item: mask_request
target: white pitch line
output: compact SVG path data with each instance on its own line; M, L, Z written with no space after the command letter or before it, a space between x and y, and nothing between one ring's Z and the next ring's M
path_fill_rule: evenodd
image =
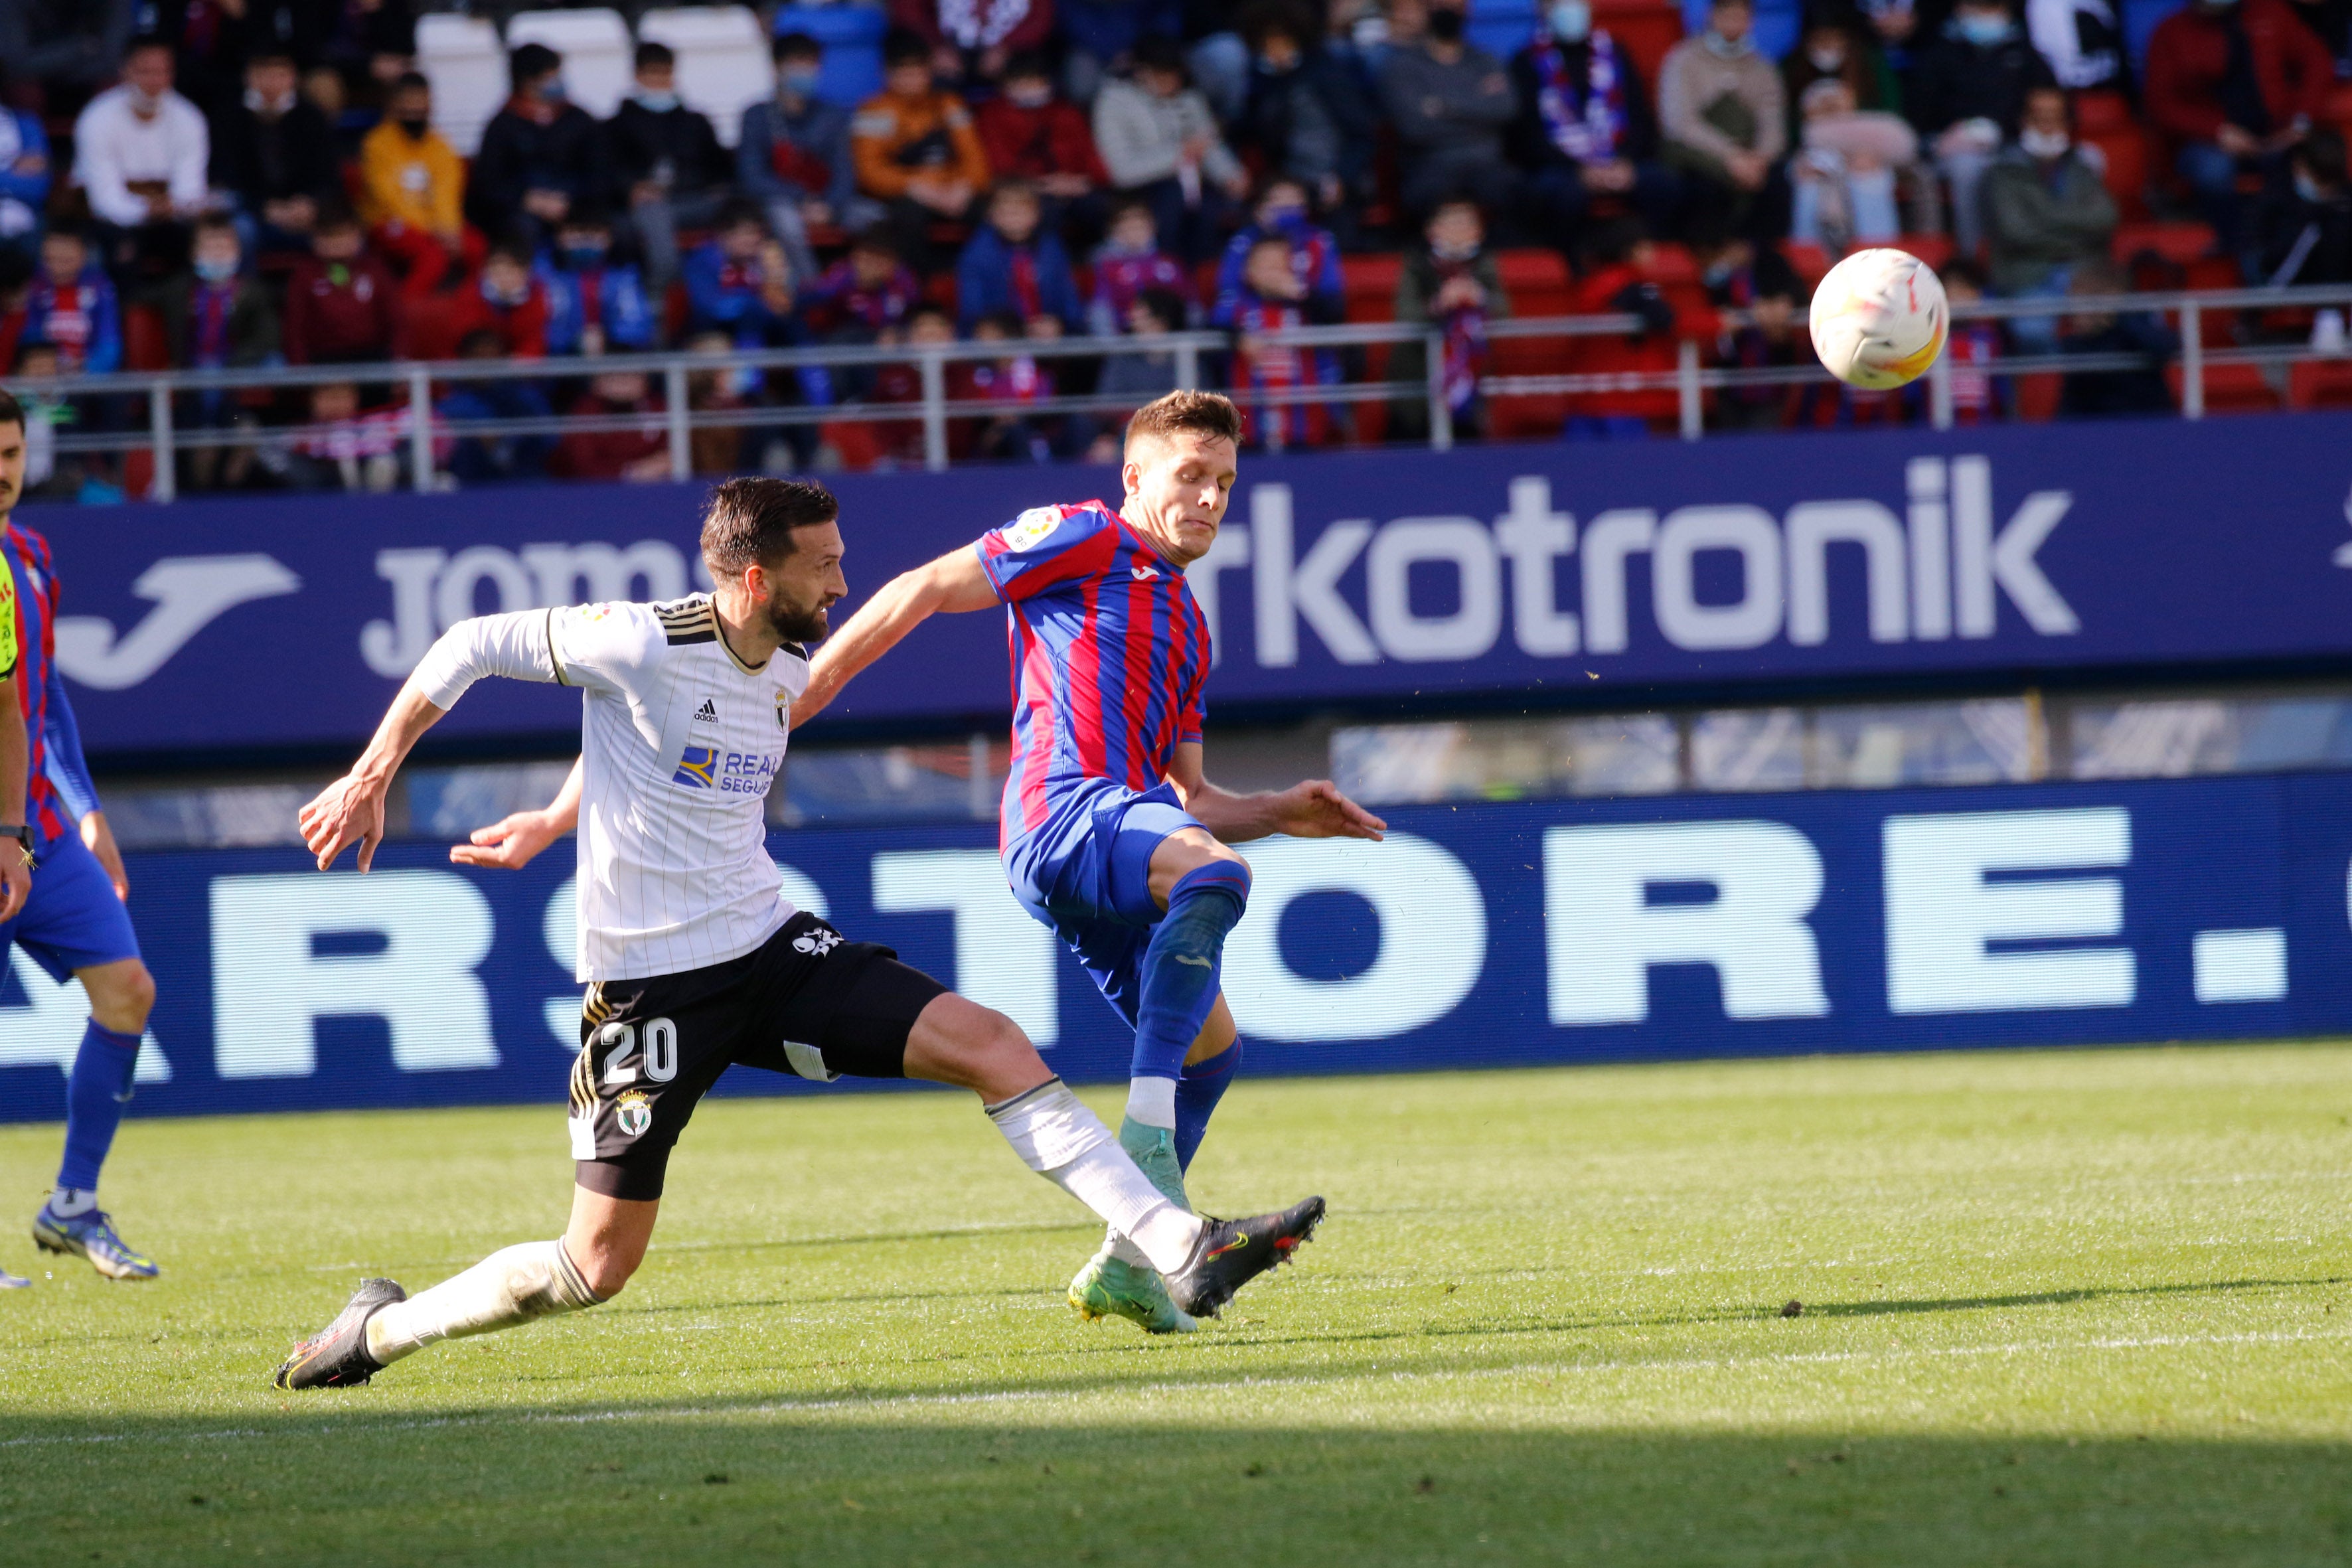
M579 1425L715 1416L769 1415L850 1409L873 1410L1024 1403L1094 1396L1213 1393L1272 1387L1314 1387L1381 1379L1393 1383L1469 1381L1532 1376L1728 1369L1747 1366L2084 1352L2133 1351L2201 1345L2304 1343L2352 1340L2352 1333L2262 1332L2061 1342L2015 1342L1973 1346L1772 1353L1763 1355L1513 1364L1504 1367L1257 1375L1222 1380L1159 1382L1085 1389L1055 1388L780 1400L751 1405L637 1407L590 1412L486 1412L380 1422L350 1415L360 1435L500 1424ZM195 1442L340 1435L333 1427L291 1426L278 1429L233 1428L180 1435L148 1433L32 1436L0 1439L0 1448L138 1442Z

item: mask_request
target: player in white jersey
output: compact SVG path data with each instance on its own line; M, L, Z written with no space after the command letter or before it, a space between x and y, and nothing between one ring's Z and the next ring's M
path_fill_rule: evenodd
M972 1089L1020 1157L1149 1250L1187 1310L1213 1312L1242 1283L1286 1257L1322 1215L1321 1199L1238 1223L1198 1217L1166 1201L1094 1115L1050 1072L1018 1026L784 900L765 847L764 796L784 761L792 702L808 681L806 642L824 635L826 609L846 592L835 498L816 485L765 479L730 480L714 491L701 534L716 591L665 605L612 604L480 617L450 628L412 674L355 768L301 810L303 836L323 871L351 845L363 874L382 837L390 780L418 738L483 675L576 685L585 693L578 817L579 976L590 983L570 1100L576 1189L565 1236L509 1247L413 1299L392 1280L366 1279L332 1324L298 1345L275 1375L286 1389L351 1385L434 1341L488 1331L609 1300L640 1265L653 1230L669 1152L699 1099L731 1064L804 1075L924 1079Z

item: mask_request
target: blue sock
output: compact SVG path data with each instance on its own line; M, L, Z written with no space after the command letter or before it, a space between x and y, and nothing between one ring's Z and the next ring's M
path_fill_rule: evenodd
M68 1077L67 1129L64 1156L58 1179L58 1187L94 1191L126 1103L131 1098L141 1037L107 1029L93 1019L89 1025Z
M1215 861L1188 873L1171 888L1166 914L1155 929L1144 956L1131 1077L1179 1079L1186 1055L1197 1038L1215 1001L1223 941L1244 912L1251 879L1245 868L1234 862Z
M1235 1075L1244 1052L1238 1040L1225 1050L1201 1062L1183 1066L1175 1091L1176 1117L1173 1143L1181 1169L1187 1170L1202 1142L1212 1115Z

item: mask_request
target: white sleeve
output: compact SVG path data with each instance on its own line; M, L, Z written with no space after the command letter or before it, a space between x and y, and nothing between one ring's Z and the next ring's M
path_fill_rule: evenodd
M553 655L549 620L555 611L533 610L470 618L453 626L436 642L410 677L424 697L446 711L478 679L490 674L545 683L561 679Z
M118 148L112 144L119 128L116 122L128 110L120 110L117 100L102 95L87 108L76 124L77 174L87 192L89 206L100 217L118 226L134 226L147 220L147 205L128 190Z
M184 113L176 116L182 124L175 141L174 157L168 183L170 197L176 209L186 214L203 209L208 196L209 127L203 112L188 102Z
M553 680L583 689L631 694L641 689L645 674L667 646L667 632L650 605L630 602L605 602L534 613L547 616L546 647L554 663Z

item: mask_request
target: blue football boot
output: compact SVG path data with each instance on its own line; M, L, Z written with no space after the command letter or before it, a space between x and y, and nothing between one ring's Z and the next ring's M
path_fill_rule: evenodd
M119 1280L142 1280L155 1278L160 1270L156 1262L129 1247L115 1231L107 1212L94 1209L72 1217L57 1215L46 1203L34 1218L31 1233L36 1243L45 1253L81 1255L104 1277Z

